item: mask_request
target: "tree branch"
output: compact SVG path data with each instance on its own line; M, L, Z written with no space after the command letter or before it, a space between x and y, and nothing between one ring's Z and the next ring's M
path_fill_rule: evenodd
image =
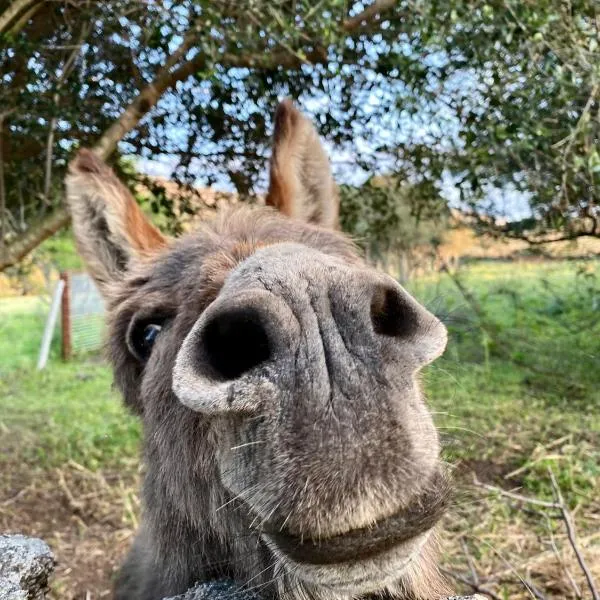
M546 515L548 533L550 538L550 544L557 561L562 568L574 592L574 596L577 600L581 598L581 592L568 567L560 553L555 541L550 518Z
M584 574L587 584L592 596L593 600L600 600L600 597L596 588L594 579L577 544L575 529L572 516L563 498L554 474L552 470L548 468L549 475L558 506L564 520L568 538L571 546L581 569Z
M571 241L583 237L600 237L600 228L598 219L595 215L587 213L584 217L592 221L592 228L586 228L583 216L574 224L581 229L573 229L562 234L558 235L558 231L549 230L538 233L527 233L526 229L519 231L515 228L518 222L509 223L502 225L495 223L494 219L481 214L476 210L472 209L463 213L467 217L473 219L475 225L484 233L497 237L502 237L526 242L533 246L545 245L563 241Z
M593 232L583 231L571 232L557 237L549 238L540 237L540 238L530 236L526 234L520 234L512 232L505 232L505 238L524 241L533 246L536 246L555 243L565 241L572 241L579 238L586 237L600 237L600 232L596 232L594 227Z
M397 4L397 0L375 0L374 2L359 14L349 18L343 23L343 29L347 32L351 32L367 24L376 18L382 13L392 8Z
M186 79L196 70L191 66L195 59L187 62L181 67L172 72L170 71L188 51L193 44L195 33L195 28L187 33L179 47L169 56L164 66L159 69L153 81L143 88L138 95L122 113L118 119L107 129L93 149L98 156L105 159L112 153L121 139L128 133L136 127L139 122L156 104L165 91L171 87L178 81Z
M135 128L142 118L153 108L164 93L178 82L186 80L196 72L206 67L211 61L204 55L200 53L193 58L183 63L171 72L168 67L174 65L177 61L169 59L165 65L158 72L154 80L143 89L117 120L103 135L94 147L94 151L105 160L114 150L118 142L128 133ZM270 53L270 55L256 54L237 55L230 53L224 54L213 63L228 67L242 67L260 69L273 69L277 67L292 68L297 68L305 62L309 62L313 64L326 62L327 58L325 49L318 49L307 53L304 61L297 56L287 52ZM188 36L172 56L182 57L189 48Z
M61 206L56 208L53 212L35 225L31 227L9 246L5 249L5 253L0 259L0 272L7 268L12 266L20 261L49 237L67 225L70 220L70 215L66 208Z
M39 8L44 2L46 0L14 0L0 15L0 34L4 34L10 31L13 35L18 32L14 29L10 29L16 19L35 8ZM25 24L25 20L21 20L21 27ZM31 17L32 12L30 14Z
M473 482L475 486L480 487L486 490L517 501L545 508L560 510L560 504L553 502L549 502L540 500L519 494L507 491L501 488L480 482L475 476Z

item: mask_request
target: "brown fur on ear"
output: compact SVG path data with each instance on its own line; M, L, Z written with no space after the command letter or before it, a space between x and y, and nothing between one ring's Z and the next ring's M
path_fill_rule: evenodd
M317 132L311 122L298 111L290 100L286 99L278 105L275 116L274 143L270 166L270 183L266 203L276 208L285 215L336 229L338 220L339 202L337 188L332 176L330 164Z
M73 219L73 228L79 251L87 263L89 270L103 292L112 280L119 279L134 258L151 254L166 245L166 240L162 235L146 218L129 191L118 179L110 168L90 150L82 149L71 163L66 181L67 196Z

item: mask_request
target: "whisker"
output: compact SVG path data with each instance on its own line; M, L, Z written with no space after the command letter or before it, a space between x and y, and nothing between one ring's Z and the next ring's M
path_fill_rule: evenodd
M259 488L258 484L253 484L240 492L215 509L215 513L219 511L232 503L237 500L241 500L244 501L251 496L254 491Z
M235 446L230 448L230 450L235 450L254 445L263 444L267 443L265 442L267 441L263 441L257 440L259 441L255 441L249 442Z
M249 583L267 571L275 566L276 562L274 560L274 562L270 564L264 569L246 581L238 590L239 591L240 591L246 587L248 583Z
M444 430L459 430L467 432L477 436L481 438L482 439L486 439L486 436L482 434L471 429L466 428L458 426L441 426L437 429Z

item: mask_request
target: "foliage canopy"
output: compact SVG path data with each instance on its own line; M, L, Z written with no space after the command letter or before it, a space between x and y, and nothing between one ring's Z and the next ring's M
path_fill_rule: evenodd
M313 115L323 135L331 142L342 179L365 178L375 173L391 173L412 187L412 213L437 213L444 205L442 180L456 182L463 201L490 226L498 208L490 203L490 189L520 191L527 196L533 219L504 229L510 235L532 235L531 230L560 230L564 236L600 235L600 147L600 91L599 4L589 1L452 0L448 2L376 0L365 2L290 0L233 2L228 0L96 1L4 0L0 2L0 194L2 221L2 268L14 263L46 236L69 222L62 203L62 182L68 158L78 145L92 146L104 157L132 154L173 164L173 175L187 182L225 180L244 193L261 186L274 105L281 96L293 96Z

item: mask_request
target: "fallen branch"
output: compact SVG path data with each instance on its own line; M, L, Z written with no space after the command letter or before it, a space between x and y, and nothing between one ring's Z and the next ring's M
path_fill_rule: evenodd
M593 600L599 600L600 598L592 575L577 544L574 522L570 513L565 503L561 492L553 472L549 467L548 469L549 475L558 506L563 518L567 532L568 539L586 579L586 581L592 595Z
M585 578L593 600L600 600L593 576L577 543L574 521L570 512L565 502L553 472L548 468L551 483L556 501L552 502L540 500L512 492L504 490L498 487L482 483L475 476L473 482L475 486L482 488L499 495L516 501L557 511L558 514L545 515L549 518L558 518L564 521L568 539L576 558ZM531 591L535 594L535 590Z
M475 475L473 478L473 484L477 487L479 487L517 501L526 503L546 508L560 510L560 505L554 502L543 501L516 493L507 491L499 487L490 485L479 481Z
M547 525L548 533L550 537L550 542L552 550L559 564L563 570L574 592L575 596L578 600L582 597L579 587L574 579L557 546L554 537L551 524L550 522L550 518L547 517Z
M469 568L471 572L472 580L475 584L479 585L479 578L474 566L472 557L470 553L463 537L461 540L461 546L465 555Z
M488 596L493 600L503 600L500 596L496 594L492 591L467 577L460 574L455 573L444 568L439 568L445 575L450 577L468 586L473 592L478 593L484 594Z

